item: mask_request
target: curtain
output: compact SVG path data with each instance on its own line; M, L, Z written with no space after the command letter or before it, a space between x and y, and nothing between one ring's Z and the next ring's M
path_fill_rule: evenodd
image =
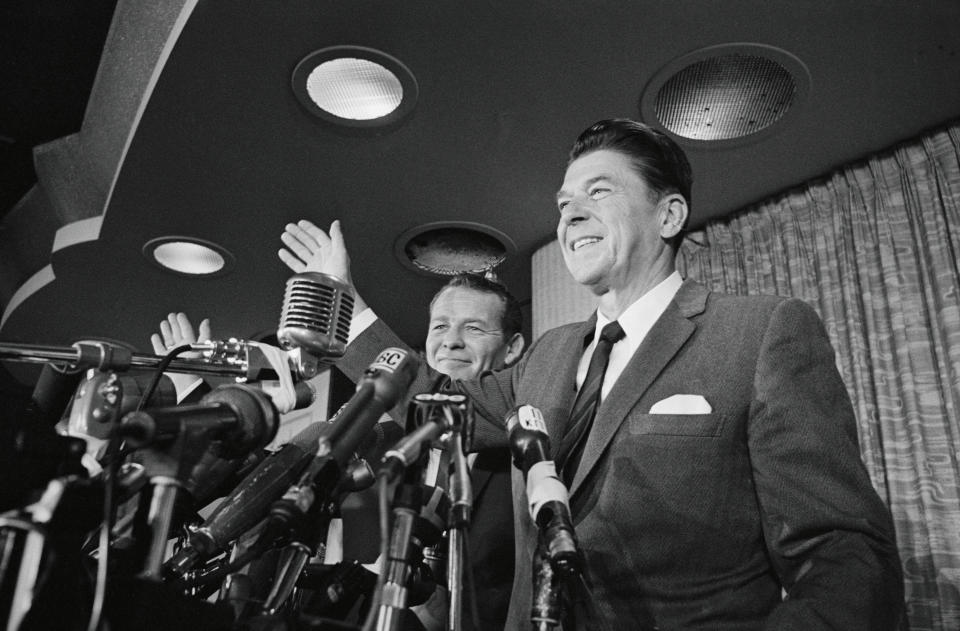
M957 415L960 404L960 152L960 124L953 124L750 208L688 235L677 260L681 273L728 293L775 293L803 298L818 309L837 352L837 365L847 385L857 413L862 456L874 484L892 510L904 570L908 620L912 631L955 631L960 628L960 428Z

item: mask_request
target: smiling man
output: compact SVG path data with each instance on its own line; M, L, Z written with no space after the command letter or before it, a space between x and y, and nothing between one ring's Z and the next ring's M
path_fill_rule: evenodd
M902 573L888 509L872 487L860 457L853 409L823 325L812 308L796 298L722 295L676 273L675 256L689 213L692 170L681 148L662 132L625 118L597 122L575 141L557 198L559 212L557 234L568 272L600 298L597 312L587 320L546 331L516 365L453 384L473 398L478 417L474 446L482 448L505 443L504 418L517 403L541 408L560 473L570 489L571 510L592 592L585 600L591 610L566 602L564 629L676 629L709 631L810 630L880 631L897 629L903 612ZM530 626L532 562L539 531L528 514L521 473L514 471L517 563L507 629ZM328 234L307 221L287 229L284 239L309 257L311 268L350 280L350 265L339 221ZM373 316L338 365L355 379L380 349L398 342L383 322ZM421 392L437 375L424 366L410 392Z
M425 347L426 360L430 367L454 380L474 379L485 372L502 369L513 364L521 357L524 347L521 310L518 302L501 284L477 275L464 274L453 277L433 298L430 305L430 317ZM475 631L499 631L504 628L512 586L514 567L513 507L510 481L511 459L507 448L485 450L472 459L471 474L474 495L473 516L468 541L479 626ZM414 609L427 629L446 629L446 606L429 603ZM470 616L465 616L465 629L474 629Z
M462 380L475 378L485 371L503 368L514 363L522 353L524 342L520 329L521 315L515 299L499 284L479 276L463 275L455 277L436 294L430 303L430 318L425 348L427 362L432 368L454 379Z

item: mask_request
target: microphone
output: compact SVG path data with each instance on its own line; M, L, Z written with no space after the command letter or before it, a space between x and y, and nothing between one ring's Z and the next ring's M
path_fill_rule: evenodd
M568 576L578 574L581 568L581 561L570 513L567 488L559 478L551 454L550 441L542 414L538 408L530 405L522 405L515 408L508 414L506 422L510 448L515 466L523 471L531 517L541 530L541 537L545 541L547 557L558 573Z
M413 355L400 348L388 348L380 353L358 383L357 391L332 423L320 421L308 426L256 467L222 502L201 526L191 531L188 544L167 561L167 571L175 577L181 577L201 559L221 550L230 542L259 522L277 499L297 481L304 482L303 478L313 479L324 468L328 457L344 464L382 413L394 406L400 399L416 372L418 362ZM311 470L304 476L300 476L309 465Z
M463 394L425 393L417 395L414 399L417 404L432 413L429 419L404 437L385 453L382 459L379 475L384 475L390 480L396 480L408 465L419 460L423 448L451 429L462 429L463 450L468 451L471 437L472 427L460 427L470 425L463 411L468 407L468 398ZM454 415L451 407L457 408L460 414Z
M231 491L200 527L191 528L187 544L166 562L165 571L175 578L180 578L198 562L223 549L232 541L255 525L261 520L273 501L281 495L297 478L313 457L318 438L328 429L328 423L317 421L309 425L261 462Z
M309 378L316 374L319 364L330 364L345 353L355 299L350 286L334 276L317 272L302 272L292 276L287 280L277 339L284 350L300 350L292 358L299 364L297 372Z
M227 384L219 387L203 397L197 404L149 409L130 413L123 417L116 431L132 447L139 448L155 443L174 439L186 428L191 426L204 431L210 436L221 440L221 456L228 458L237 458L256 448L267 445L276 434L279 427L279 414L268 396L256 389L239 384Z
M39 422L45 425L53 426L64 416L78 386L84 374L84 369L80 367L47 363L43 367L31 395L30 407Z
M355 393L332 420L334 429L326 439L326 444L321 440L318 456L327 449L337 464L343 466L361 446L367 446L369 434L374 430L381 416L397 405L406 393L417 373L419 361L413 353L401 348L390 347L383 350L365 371L358 382Z
M340 481L341 475L349 461L360 447L368 445L381 416L398 403L414 379L419 363L413 354L401 348L391 347L382 351L358 381L356 392L329 422L331 430L319 437L316 455L300 478L270 510L271 518L264 530L260 540L265 543L277 536L308 513L318 497L323 497Z

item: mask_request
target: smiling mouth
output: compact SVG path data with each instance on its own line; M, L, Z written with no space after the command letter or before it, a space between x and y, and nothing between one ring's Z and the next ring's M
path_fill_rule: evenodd
M571 245L571 250L575 252L584 247L595 243L599 243L602 239L598 237L583 237L573 241Z

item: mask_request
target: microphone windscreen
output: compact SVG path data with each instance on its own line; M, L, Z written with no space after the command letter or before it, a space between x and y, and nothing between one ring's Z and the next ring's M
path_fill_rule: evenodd
M337 359L345 353L354 303L354 297L350 286L334 276L317 272L303 272L294 275L287 281L277 338L281 346L287 350L299 348L320 359Z

